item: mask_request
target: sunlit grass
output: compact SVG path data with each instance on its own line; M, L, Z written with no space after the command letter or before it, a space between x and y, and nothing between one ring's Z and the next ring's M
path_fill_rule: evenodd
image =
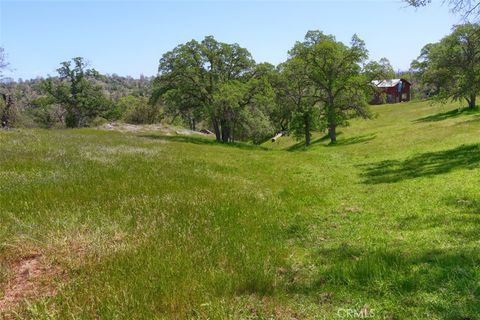
M222 145L198 136L165 136L158 133L116 133L92 129L51 131L37 130L0 131L0 239L2 260L7 262L35 247L53 262L61 265L68 275L55 297L40 299L19 309L23 318L158 318L340 318L345 310L368 310L370 316L381 319L477 319L480 315L480 188L480 113L456 111L460 104L433 106L427 102L372 107L378 117L373 120L353 120L350 127L341 129L338 145L332 145L318 132L308 150L289 136L257 147L246 144ZM6 281L7 272L1 271L0 281Z

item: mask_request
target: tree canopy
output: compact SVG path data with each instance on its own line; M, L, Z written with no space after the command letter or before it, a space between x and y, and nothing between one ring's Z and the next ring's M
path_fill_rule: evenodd
M236 134L246 129L247 120L253 112L261 114L260 110L265 107L264 95L269 89L268 81L262 79L274 66L256 65L249 51L236 44L229 44L220 42L209 36L200 42L193 40L178 46L171 51L164 54L160 60L159 67L159 75L154 84L152 103L162 100L170 112L183 117L193 130L199 121L208 121L215 132L217 141L227 142L235 140Z
M387 79L391 79L395 77L395 72L390 62L387 58L383 57L378 61L371 61L367 63L364 67L364 73L368 80Z
M137 124L167 121L177 124L184 124L193 130L201 128L213 131L218 142L229 142L240 140L260 143L279 132L290 133L305 140L306 146L311 143L313 131L327 130L332 143L337 141L337 127L347 125L352 117L370 117L366 102L372 92L371 79L393 78L394 72L388 58L367 62L368 52L363 41L355 34L348 45L336 40L334 36L314 30L307 33L303 41L297 42L289 52L288 60L276 67L268 63L257 64L248 50L235 43L231 44L218 41L210 35L200 41L194 40L181 44L161 56L157 76L152 79L143 78L136 80L120 77L116 75L104 76L88 66L84 59L79 57L61 63L57 76L37 81L21 81L13 87L18 91L24 91L29 98L20 104L29 106L31 116L43 127L63 125L70 127L80 127L92 125L108 120L122 120Z
M306 146L310 145L311 141L311 134L313 130L321 128L320 105L315 97L316 89L308 76L305 61L297 57L292 57L279 66L279 79L276 84L278 116L282 116L276 121L285 121L282 125L283 130L287 129L286 125L288 124L288 128L294 133L297 138L304 137Z
M439 99L444 100L450 99L457 100L465 99L471 109L476 106L476 98L480 91L480 24L466 24L455 26L453 32L437 43L427 44L422 50L420 55L416 61L412 62L412 68L420 73L423 81L436 87Z
M336 40L334 36L325 34L319 31L308 31L303 42L297 42L290 52L290 59L300 59L305 66L305 74L314 88L314 97L321 106L321 116L325 119L331 141L336 142L336 126L347 124L349 118L356 116L368 117L366 98L367 87L369 83L362 73L362 65L368 57L368 52L363 41L354 34L350 47Z
M270 64L256 64L249 52L237 44L228 44L216 41L213 37L207 37L200 42L193 40L178 46L171 51L164 54L160 60L158 76L155 80L151 103L162 101L168 114L179 116L194 130L199 122L205 124L214 131L217 141L225 142L244 139L260 142L277 130L289 130L299 137L305 137L306 145L310 144L312 130L328 128L332 142L336 142L336 127L342 125L346 125L349 119L356 116L369 117L366 105L366 95L369 79L364 73L363 66L368 56L364 42L355 35L349 47L334 38L319 31L308 31L304 42L297 42L289 54L289 59L276 69ZM372 73L390 74L393 69L385 58L375 65L370 65Z
M76 57L69 61L62 62L61 67L57 69L59 75L58 79L49 78L42 82L41 86L42 90L46 95L41 104L48 105L57 104L62 106L65 111L65 122L67 127L80 127L88 125L95 117L99 116L109 111L112 107L111 101L104 95L101 87L93 82L94 79L100 77L99 73L94 69L88 69L84 59L80 57Z

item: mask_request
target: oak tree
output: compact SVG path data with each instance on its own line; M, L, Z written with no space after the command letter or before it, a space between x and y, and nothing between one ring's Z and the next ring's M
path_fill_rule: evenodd
M94 69L87 69L87 65L83 58L77 57L69 61L62 62L61 67L57 69L59 76L58 78L49 78L42 82L41 87L49 100L50 104L59 104L65 109L65 123L67 127L75 128L89 125L94 118L107 112L112 107L112 103L104 94L101 87L93 81L101 75Z
M476 104L476 98L480 93L480 24L465 24L454 27L453 32L436 43L426 45L417 60L412 63L412 68L421 74L423 81L427 84L434 85L437 89L437 98L444 101L449 99L458 100L466 100L470 108L474 108Z
M363 41L354 34L350 46L337 41L334 36L325 34L319 31L308 31L303 42L297 42L290 52L290 58L301 59L305 66L305 71L315 90L315 98L321 107L321 115L325 120L331 142L336 142L337 135L336 130L338 126L347 124L349 119L356 116L368 117L369 113L367 108L366 95L368 82L363 75L361 66L368 57L368 52Z
M215 133L217 141L227 142L235 140L236 134L243 126L242 122L253 105L259 107L259 97L266 89L268 92L268 85L262 79L268 69L261 65L257 66L248 50L236 44L229 44L220 42L209 36L200 42L193 40L179 46L164 54L160 60L158 77L154 82L154 87L151 102L155 103L161 100L168 110L175 115L181 115L189 125L191 129L195 129L197 122L206 120Z

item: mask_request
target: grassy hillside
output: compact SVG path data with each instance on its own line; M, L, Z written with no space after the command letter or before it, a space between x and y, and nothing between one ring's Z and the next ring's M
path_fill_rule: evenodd
M376 319L480 319L480 113L456 111L457 105L435 106L422 102L372 107L378 115L373 121L357 120L340 132L338 145L330 145L319 133L310 149L288 137L257 147L245 144L219 145L208 139L195 136L166 136L155 133L108 132L94 129L46 131L36 130L0 131L0 280L4 296L13 296L11 283L16 281L15 266L35 256L38 274L28 294L2 310L22 318L85 319L150 319L154 318L247 319L343 319L354 313Z

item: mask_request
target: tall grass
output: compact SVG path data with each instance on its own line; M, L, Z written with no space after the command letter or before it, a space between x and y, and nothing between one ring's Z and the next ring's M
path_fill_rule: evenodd
M479 152L480 114L449 111L459 106L437 107L423 102L374 107L379 116L371 121L356 120L339 135L339 143L331 147L319 132L311 148L305 149L288 137L258 148L243 144L219 145L201 137L163 136L154 132L146 134L107 132L93 129L71 130L24 130L0 132L0 255L4 267L0 273L0 282L8 278L8 262L35 249L67 272L55 296L37 299L16 309L21 318L90 319L214 318L342 318L344 310L366 310L371 317L395 319L475 319L480 317L479 194Z

